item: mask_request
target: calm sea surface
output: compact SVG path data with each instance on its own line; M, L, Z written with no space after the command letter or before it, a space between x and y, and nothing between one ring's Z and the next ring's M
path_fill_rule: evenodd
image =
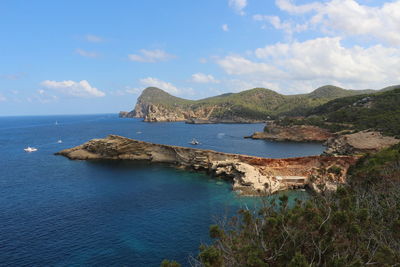
M249 124L195 125L180 123L145 123L135 119L120 119L115 115L100 115L19 117L0 117L0 266L158 266L164 258L177 260L186 265L189 255L196 255L201 242L210 242L208 235L208 226L224 215L231 215L239 207L256 205L257 199L236 197L229 183L210 178L206 174L183 171L164 165L155 165L124 162L96 162L72 161L60 156L53 156L54 152L80 144L94 138L102 138L112 133L149 142L186 146L194 137L202 143L196 147L234 153L239 153L276 158L319 154L324 148L319 144L280 143L242 138L264 128L262 124ZM38 152L26 153L22 149L28 146L38 147ZM305 197L303 192L289 192L290 198ZM58 144L60 138L64 143Z

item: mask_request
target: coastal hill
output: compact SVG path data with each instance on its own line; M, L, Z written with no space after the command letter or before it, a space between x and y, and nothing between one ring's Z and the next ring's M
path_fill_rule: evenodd
M332 132L347 130L353 130L357 131L368 130L373 130L378 131L386 135L391 136L400 137L400 86L393 86L371 94L352 96L335 99L312 109L307 113L305 118L286 118L279 123L282 124L313 125L328 129Z
M343 155L348 154L377 152L378 151L400 142L400 86L392 86L375 93L345 97L335 99L311 109L302 117L294 117L286 116L270 122L265 127L263 132L256 132L250 138L257 139L265 139L281 141L325 141L326 148L325 153L330 155L337 154Z
M252 122L263 121L283 115L296 116L301 116L306 114L316 107L336 98L377 92L373 90L348 90L338 87L330 85L325 85L307 94L289 95L283 95L269 89L261 88L256 88L236 93L229 93L203 99L199 100L189 100L173 96L158 88L153 87L149 87L144 90L138 99L135 108L130 112L121 112L120 117L139 117L149 122L168 121L183 121L190 120L195 123L200 122Z

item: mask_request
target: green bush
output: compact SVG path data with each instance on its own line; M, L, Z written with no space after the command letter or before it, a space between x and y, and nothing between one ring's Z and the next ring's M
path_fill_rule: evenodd
M201 245L198 260L202 266L356 266L372 265L377 266L393 266L400 263L400 144L373 155L367 155L349 170L349 184L338 188L337 192L312 195L308 200L303 201L297 200L294 205L289 206L287 195L272 199L269 204L256 211L247 210L240 210L237 215L223 225L214 225L210 227L210 235L214 241L211 245ZM331 166L330 171L336 173L340 171L336 166Z

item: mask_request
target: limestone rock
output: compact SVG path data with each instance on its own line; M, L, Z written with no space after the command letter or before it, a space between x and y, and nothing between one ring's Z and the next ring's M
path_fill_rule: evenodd
M93 139L79 146L61 151L55 154L66 156L71 159L82 160L98 160L102 159L113 160L143 160L153 162L167 163L177 167L205 171L213 175L222 177L233 181L233 189L244 195L272 194L281 190L303 187L311 183L309 177L317 177L312 183L323 183L321 174L332 166L340 167L341 172L329 173L329 182L336 183L344 183L347 169L356 162L357 157L349 156L332 157L328 156L316 156L280 159L271 159L252 156L218 152L210 150L206 150L175 146L155 144L131 139L115 135L111 135L103 139Z
M329 138L325 144L327 147L323 154L330 155L347 155L365 153L372 152L376 152L380 150L396 144L400 142L400 140L393 137L385 136L378 132L374 131L362 131L357 133L342 135L337 137Z

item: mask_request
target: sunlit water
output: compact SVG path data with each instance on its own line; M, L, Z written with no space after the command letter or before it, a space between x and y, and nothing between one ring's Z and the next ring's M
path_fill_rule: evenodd
M208 235L208 226L225 215L231 215L240 207L257 205L257 199L239 197L232 191L229 183L214 179L205 174L179 170L169 166L117 161L112 162L100 161L95 162L72 161L60 156L53 156L54 152L80 144L90 139L104 137L109 134L116 134L149 142L187 146L194 137L202 143L196 147L234 153L239 153L276 158L319 154L323 149L321 144L282 143L246 139L242 137L263 129L264 124L245 124L195 125L180 123L145 123L135 119L120 119L115 115L84 115L74 116L0 117L0 223L0 266L70 266L74 265L105 266L158 266L164 258L175 259L186 265L188 257L197 255L199 243L210 242ZM27 153L22 150L28 146L38 147L38 152ZM289 192L290 198L305 197L303 192ZM63 142L57 143L60 138Z

